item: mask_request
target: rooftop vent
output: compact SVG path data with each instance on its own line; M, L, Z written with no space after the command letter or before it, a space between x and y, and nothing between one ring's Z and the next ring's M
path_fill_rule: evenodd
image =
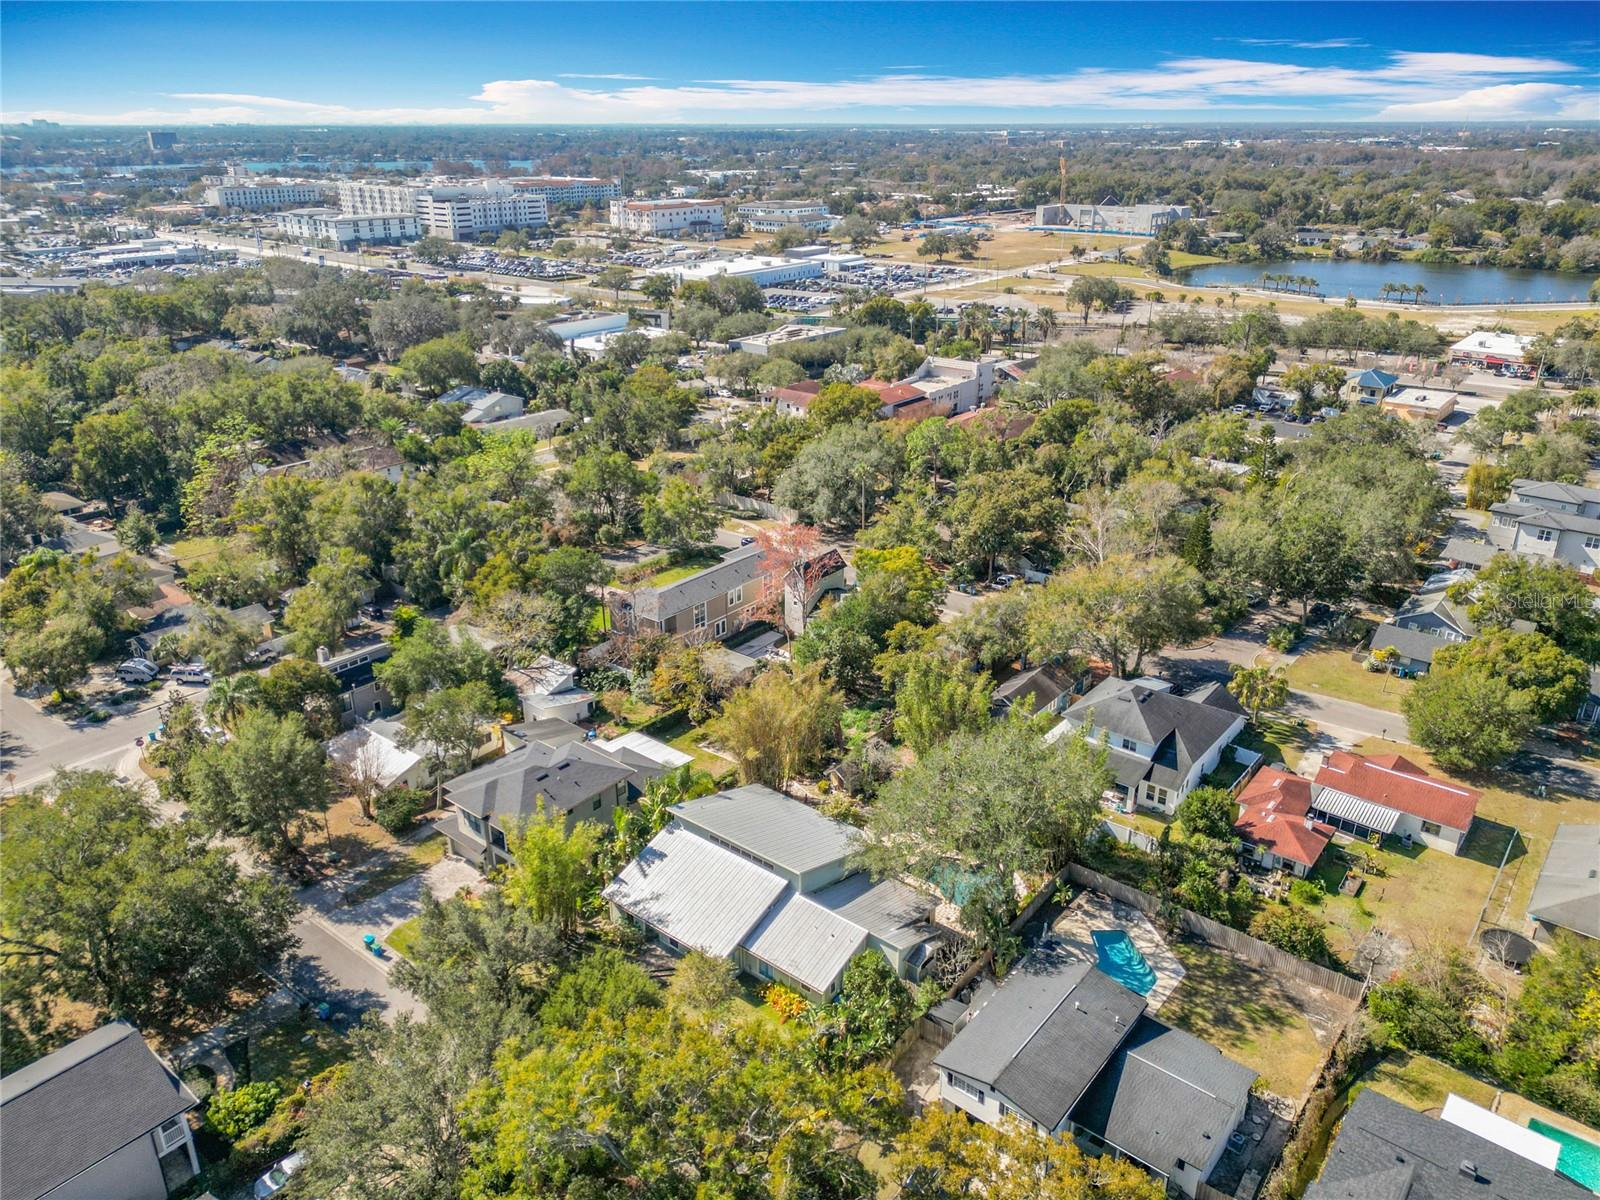
M1476 1180L1477 1176L1475 1164L1470 1160L1462 1160L1459 1167L1459 1172L1462 1178L1469 1180Z

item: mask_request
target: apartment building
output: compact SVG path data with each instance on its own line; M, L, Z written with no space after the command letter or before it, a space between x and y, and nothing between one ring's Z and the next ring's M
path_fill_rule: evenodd
M548 211L545 198L536 192L520 190L498 180L479 184L400 185L365 181L342 181L337 187L341 210L351 216L414 215L422 233L455 241L468 241L509 228L532 228L548 224Z
M1118 233L1139 236L1152 236L1171 222L1190 219L1194 215L1190 206L1151 204L1127 205L1068 204L1041 204L1036 211L1036 224L1095 232Z
M686 199L628 200L613 199L610 204L610 224L625 233L653 236L687 233L721 233L725 225L724 208L719 200L703 201Z
M569 177L543 176L514 179L508 182L516 190L542 196L548 206L570 206L577 207L589 204L601 205L622 197L620 180L595 177Z
M1600 489L1570 484L1519 479L1513 481L1508 499L1491 507L1491 522L1487 532L1488 541L1496 548L1529 557L1560 562L1591 576L1600 568Z
M799 228L819 232L830 230L838 219L830 215L825 204L814 202L782 202L762 201L742 204L737 208L738 217L750 231L761 233L776 233L789 228Z
M344 213L329 207L299 208L275 214L274 220L279 229L295 238L318 242L328 242L341 249L364 243L396 244L415 240L421 236L419 219L413 213L402 213L362 216Z
M325 199L325 186L319 183L304 182L258 181L245 182L236 178L228 178L207 187L203 194L203 204L215 208L254 211L267 211L319 204Z

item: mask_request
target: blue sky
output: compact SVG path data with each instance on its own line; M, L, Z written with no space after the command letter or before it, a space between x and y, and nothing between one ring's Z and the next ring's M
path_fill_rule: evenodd
M1122 122L1600 120L1600 3L1082 3L1078 4L604 3L35 3L7 0L0 20L0 110L7 119L148 124L713 123L721 124Z

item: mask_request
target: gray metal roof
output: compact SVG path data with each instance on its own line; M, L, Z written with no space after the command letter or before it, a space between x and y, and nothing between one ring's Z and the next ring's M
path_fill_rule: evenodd
M938 930L927 921L936 904L936 898L898 880L884 879L874 882L867 872L859 872L811 894L810 898L818 904L863 927L873 936L891 946L904 949L937 934Z
M174 1117L196 1106L197 1100L150 1050L134 1026L117 1020L83 1036L57 1051L0 1079L0 1122L5 1130L0 1142L0 1200L34 1200Z
M1367 1088L1362 1090L1346 1113L1324 1163L1321 1178L1307 1189L1304 1200L1594 1200L1589 1190L1517 1154L1453 1124L1426 1116Z
M787 889L785 879L697 835L677 821L667 824L603 892L605 898L682 943L714 957L728 957Z
M1486 565L1498 551L1496 547L1484 541L1458 537L1452 537L1447 540L1441 555L1444 558L1477 566Z
M1016 965L968 1024L935 1058L935 1065L988 1085L1045 1129L1054 1130L1088 1090L1145 1009L1145 999L1111 979L1058 944L1047 941Z
M1511 482L1510 493L1520 498L1527 498L1535 500L1551 500L1578 505L1586 503L1600 503L1600 489L1580 485L1551 481L1539 481L1527 479L1516 479Z
M1558 827L1528 906L1530 917L1600 940L1600 825L1562 823Z
M1144 1015L1071 1114L1073 1123L1088 1129L1146 1165L1171 1176L1181 1163L1204 1166L1232 1132L1258 1073L1230 1059L1205 1042Z
M859 836L851 826L829 819L803 803L763 785L746 785L672 806L672 813L685 822L755 858L799 874L846 859L854 847Z
M826 997L831 996L836 982L851 958L866 945L867 931L862 926L789 889L741 942L748 952Z
M662 620L750 582L759 577L761 560L765 552L760 545L753 543L730 551L720 561L687 578L656 588L642 588L633 592L631 599L638 617L653 620Z

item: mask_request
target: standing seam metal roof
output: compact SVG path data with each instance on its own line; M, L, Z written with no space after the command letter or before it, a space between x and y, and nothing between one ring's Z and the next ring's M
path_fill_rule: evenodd
M807 805L763 785L746 785L672 806L671 812L685 822L757 859L799 874L846 859L856 845L857 833L850 827L821 815Z

